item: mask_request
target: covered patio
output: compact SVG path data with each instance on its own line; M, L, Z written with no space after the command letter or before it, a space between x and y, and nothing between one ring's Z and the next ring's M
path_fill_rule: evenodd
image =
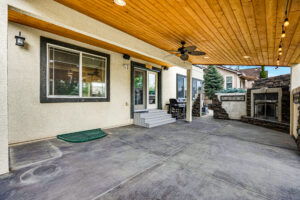
M287 134L239 122L216 120L206 117L194 119L191 125L180 121L173 124L147 129L134 126L130 126L106 130L110 135L102 140L98 140L86 143L72 144L54 139L11 147L10 150L13 173L0 177L0 199L14 200L19 199L65 199L161 199L179 200L208 199L299 199L300 193L300 180L299 152L295 144Z
M300 193L300 159L294 139L300 148L300 78L300 0L294 0L142 0L54 0L5 0L0 3L0 199L290 199L299 199ZM229 65L291 67L290 96L290 135L235 121L214 120L209 117L192 118L194 87L197 94L197 82L202 84L203 69L197 65ZM56 135L100 128L110 135L102 139L76 145L56 140ZM186 121L177 121L167 114L166 107L170 98L177 98L180 89L185 102ZM135 114L152 114L147 120L156 124L147 124L148 129L135 126ZM146 124L146 116L140 120L136 120ZM162 126L162 122L173 123ZM151 92L149 84L152 75ZM179 89L178 80L182 83Z

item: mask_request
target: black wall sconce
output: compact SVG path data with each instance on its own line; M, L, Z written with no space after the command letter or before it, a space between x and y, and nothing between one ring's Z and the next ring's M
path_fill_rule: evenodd
M126 54L123 54L123 58L127 60L131 59L130 58L130 56Z
M25 36L24 38L23 36L22 38L21 33L20 31L18 36L15 36L16 41L16 45L24 47Z
M124 58L123 62L123 66L127 71L129 69L130 63L130 55L124 54L123 55L123 60Z

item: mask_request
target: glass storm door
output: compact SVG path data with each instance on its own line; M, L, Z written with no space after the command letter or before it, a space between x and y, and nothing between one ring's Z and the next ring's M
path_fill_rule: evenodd
M155 72L150 72L149 70L148 75L148 93L148 108L151 109L157 109L157 104L158 106L157 99L157 88L158 90L157 83L157 73Z
M146 71L137 69L134 69L134 87L135 95L134 93L135 100L134 98L135 103L134 108L135 111L141 110L145 110L146 108L146 101L147 103L146 96Z

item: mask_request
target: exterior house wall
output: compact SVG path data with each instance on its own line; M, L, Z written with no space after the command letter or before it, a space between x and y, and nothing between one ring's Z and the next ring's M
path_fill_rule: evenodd
M8 172L9 161L8 154L8 108L7 95L8 91L7 82L7 47L7 33L7 5L1 1L0 2L0 48L1 46L0 55L0 174L3 174Z
M121 54L116 53L69 39L25 26L13 23L8 23L8 90L10 91L8 95L9 107L9 143L15 143L55 136L55 135L65 133L96 128L106 128L130 124L132 123L130 116L130 69L126 70L123 66L123 58ZM73 103L40 103L40 36L48 37L57 40L105 53L110 54L111 58L110 73L110 102L95 102ZM23 48L16 46L14 37L20 30L26 38L27 45ZM134 58L133 60L142 63L146 62ZM156 65L151 64L152 66L161 67Z
M172 67L167 70L164 70L162 74L162 86L163 90L162 92L163 96L162 101L162 105L163 109L167 109L166 103L168 105L170 97L171 98L176 98L176 75L178 74L182 75L187 76L187 70L183 68L179 67ZM193 78L197 78L198 79L203 80L203 70L197 67L192 67L193 71L192 73Z
M300 74L300 64L297 64L291 67L291 101L290 108L291 114L290 112L291 117L290 128L290 135L294 137L295 138L299 148L300 148L300 141L297 129L300 127L299 112L299 107L300 104L294 104L293 101L293 93L298 92L300 92L300 78L299 80Z
M233 88L239 88L241 87L240 83L240 79L236 73L234 73L218 68L217 69L223 77L224 79L224 89L226 89L226 77L228 76L232 76L233 78Z

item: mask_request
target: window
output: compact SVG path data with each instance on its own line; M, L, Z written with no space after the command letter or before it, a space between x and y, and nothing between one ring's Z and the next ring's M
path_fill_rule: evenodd
M156 104L156 74L152 73L149 73L148 77L148 81L149 85L148 92L149 104Z
M186 98L187 94L187 80L186 76L178 74L177 75L177 98ZM192 78L192 98L195 99L196 94L197 94L201 92L202 82L201 80L194 78Z
M192 98L195 99L197 94L201 93L202 81L198 79L194 78L192 80Z
M76 102L99 101L109 101L109 62L110 58L109 55L87 49L64 43L46 38L41 37L41 102Z
M232 76L227 76L226 79L226 89L232 89L233 87L233 80L232 82L233 78Z
M177 98L186 98L187 90L187 80L186 76L178 74L177 75Z

